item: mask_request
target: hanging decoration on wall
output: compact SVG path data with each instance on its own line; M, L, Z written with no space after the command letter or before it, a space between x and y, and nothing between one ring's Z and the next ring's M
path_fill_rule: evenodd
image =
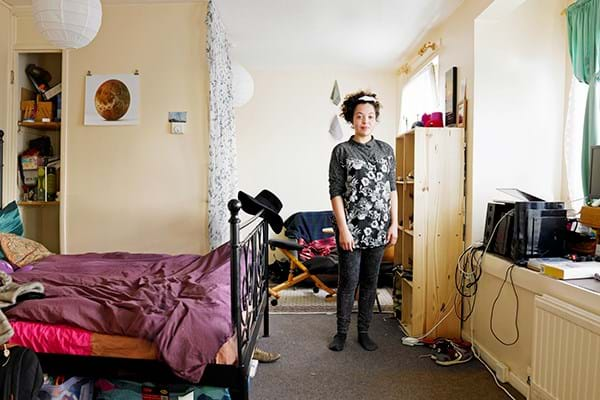
M334 105L338 106L339 105L341 101L341 97L337 80L335 80L333 88L331 93L330 98Z
M32 13L37 27L43 37L56 47L63 49L77 49L86 46L92 41L98 32L101 25L102 17L102 8L100 0L32 0Z
M334 115L331 121L329 129L329 132L334 139L338 140L342 139L343 135L343 131L339 121L338 115Z
M140 98L139 91L139 73L129 74L95 75L89 73L86 77L85 111L84 120L84 125L135 125L139 124L139 107Z
M254 91L254 82L252 77L246 69L238 63L233 62L231 66L232 72L233 107L237 108L243 106L252 98Z

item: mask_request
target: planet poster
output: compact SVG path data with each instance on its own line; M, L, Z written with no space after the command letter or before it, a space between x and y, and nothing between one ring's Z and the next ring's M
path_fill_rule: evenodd
M140 121L139 111L140 95L140 90L139 75L133 74L115 74L111 75L90 75L86 76L85 110L84 119L84 125L102 125L106 126L115 125L137 125Z

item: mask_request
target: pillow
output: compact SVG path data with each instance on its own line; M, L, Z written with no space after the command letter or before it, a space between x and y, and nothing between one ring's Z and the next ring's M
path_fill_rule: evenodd
M7 205L7 206L0 210L0 232L7 233L11 233L16 235L23 236L24 231L22 221L16 201L13 201ZM0 259L6 259L5 255L0 250Z
M53 254L41 244L29 239L8 233L0 233L0 245L6 257L10 263L19 267L22 267Z
M0 232L7 233L11 233L19 236L23 236L23 225L17 204L13 201L0 211Z

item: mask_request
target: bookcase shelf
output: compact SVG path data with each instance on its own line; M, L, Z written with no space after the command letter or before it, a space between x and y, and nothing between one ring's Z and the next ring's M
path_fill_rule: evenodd
M17 203L19 206L26 207L33 207L52 206L56 206L60 204L59 201L20 201Z
M464 246L463 233L465 200L464 195L464 130L460 128L417 128L396 137L396 186L398 198L398 218L400 234L395 249L395 262L402 265L404 273L398 284L400 291L395 303L400 303L400 323L411 336L419 336L430 330L451 308L455 296L454 268ZM431 336L460 337L460 322L453 313L433 332Z
M61 129L61 122L35 122L19 121L18 124L19 127L25 127L38 130L47 131L57 131Z

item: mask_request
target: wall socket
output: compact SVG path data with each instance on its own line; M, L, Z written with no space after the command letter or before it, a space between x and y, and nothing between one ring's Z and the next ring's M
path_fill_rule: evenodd
M496 362L495 374L498 380L503 383L507 383L509 379L509 374L510 370L508 366L505 364L501 362Z
M185 131L185 122L170 122L171 134L183 134Z

